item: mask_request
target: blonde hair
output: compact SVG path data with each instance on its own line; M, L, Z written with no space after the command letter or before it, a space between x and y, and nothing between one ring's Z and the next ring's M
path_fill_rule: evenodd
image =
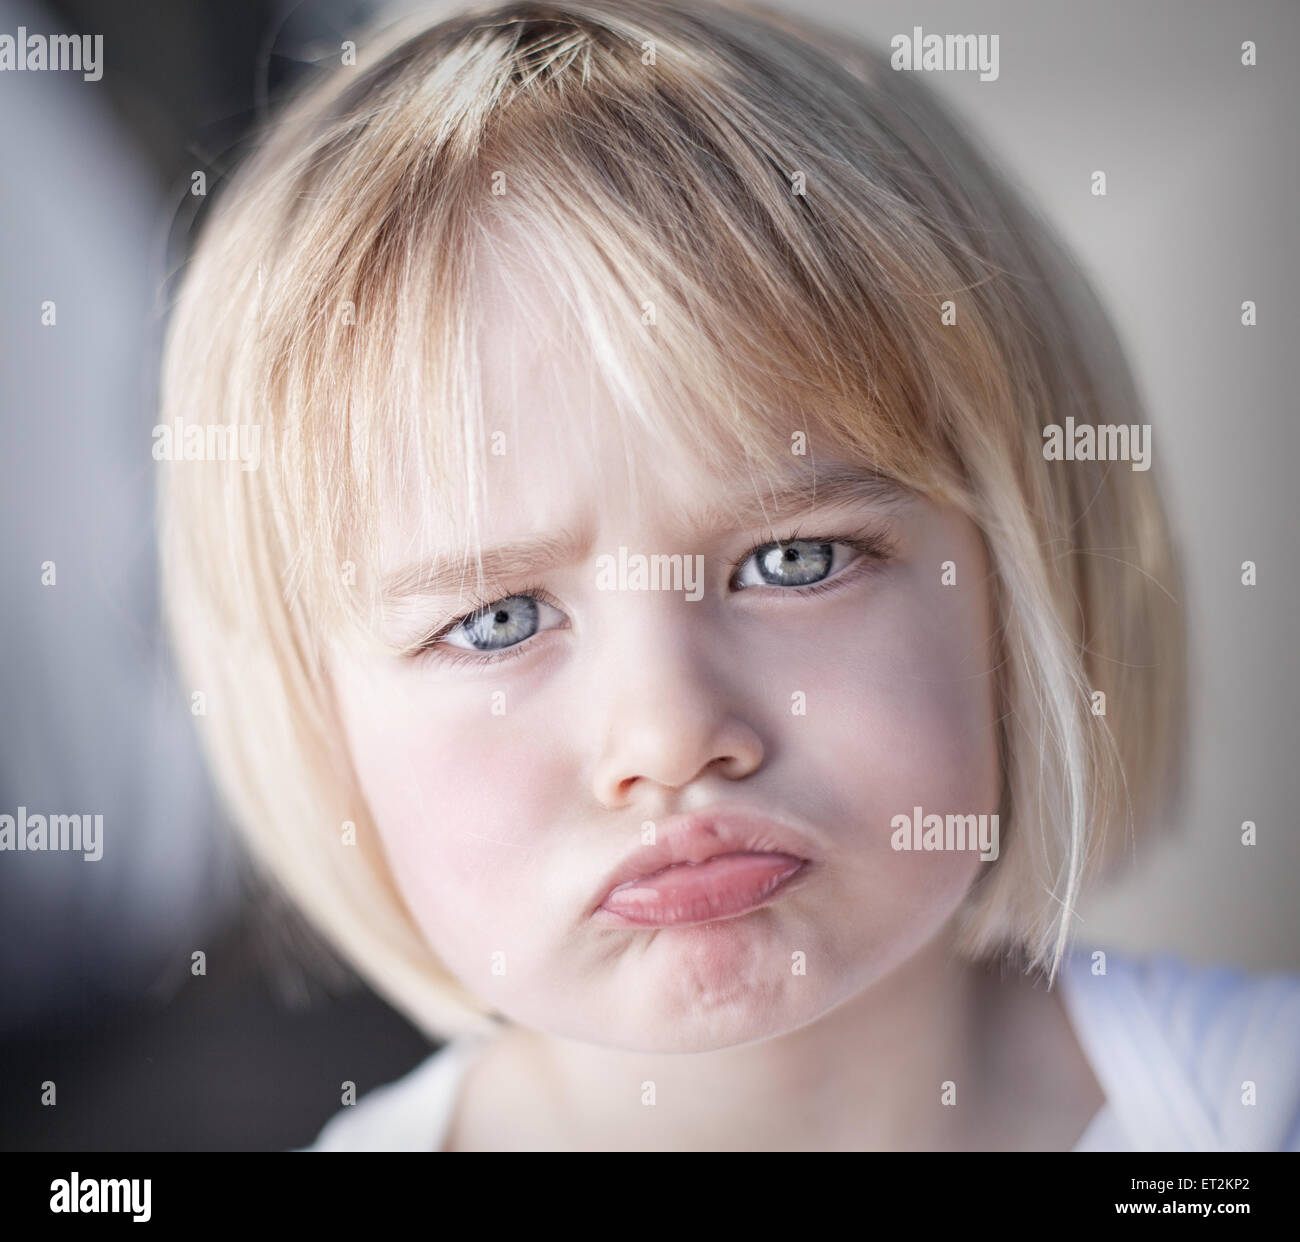
M256 470L234 461L175 462L166 473L161 519L165 606L187 683L208 696L199 727L220 786L257 856L310 919L381 993L437 1038L492 1027L496 1017L438 962L403 904L357 786L324 666L327 636L360 617L382 495L393 485L436 497L473 532L487 434L475 348L484 257L527 263L571 315L622 416L725 473L788 466L791 431L807 431L814 454L839 454L970 515L989 547L1001 649L1002 857L976 882L959 914L960 952L974 959L1015 953L1054 976L1084 883L1121 860L1127 843L1173 805L1181 766L1184 670L1176 565L1152 472L1113 462L1045 462L1042 429L1051 424L1140 424L1142 411L1119 346L1095 298L1052 240L923 89L872 51L794 19L737 4L565 0L466 8L356 41L362 66L336 68L290 103L209 210L169 322L163 378L164 421L260 427L264 449ZM356 849L340 842L343 822L355 823Z

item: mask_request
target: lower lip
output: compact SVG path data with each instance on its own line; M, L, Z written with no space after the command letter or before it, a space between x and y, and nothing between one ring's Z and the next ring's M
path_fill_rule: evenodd
M771 902L806 865L806 861L786 854L745 852L720 855L698 864L681 863L614 889L596 913L613 915L620 925L647 927L683 926L736 917Z

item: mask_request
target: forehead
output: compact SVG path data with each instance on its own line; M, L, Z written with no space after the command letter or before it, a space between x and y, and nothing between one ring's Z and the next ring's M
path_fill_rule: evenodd
M762 508L787 486L814 476L831 482L833 470L792 458L786 470L776 473L749 469L738 452L727 471L621 409L599 375L580 354L554 353L507 402L486 401L482 450L473 458L476 480L445 480L445 485L410 489L383 508L385 557L485 546L558 530L595 533L603 529L652 529L668 538L739 517L737 500ZM486 383L485 395L498 385Z
M863 453L824 433L823 412L784 394L770 377L743 376L725 364L712 375L696 367L689 337L663 335L644 321L635 292L592 305L581 286L550 277L557 267L535 255L536 246L513 234L491 238L474 256L472 310L456 364L461 367L475 417L463 423L430 405L411 420L411 429L441 424L433 434L451 446L432 471L411 457L399 484L386 488L379 514L380 544L375 556L381 590L412 567L451 561L468 569L484 550L506 547L551 540L548 553L626 536L663 543L665 552L730 530L797 518L812 507L852 501L894 508L908 498ZM664 376L669 395L653 382ZM724 335L733 325L715 325Z
M642 307L628 302L626 323L611 324L609 333L593 333L567 289L548 284L524 243L514 241L487 250L474 269L475 309L465 355L465 380L480 402L462 434L451 417L442 430L457 446L436 479L425 478L414 458L404 480L388 488L382 516L384 548L403 557L428 547L487 542L561 524L571 525L618 512L631 518L691 510L738 488L761 489L772 470L756 471L747 447L723 430L706 393L687 411L668 415L645 390L643 376L666 359L648 356L661 348L652 328L641 323ZM773 409L774 427L746 432L790 464L776 475L805 473L810 467L789 454L788 435L808 420ZM414 420L438 415L425 409Z

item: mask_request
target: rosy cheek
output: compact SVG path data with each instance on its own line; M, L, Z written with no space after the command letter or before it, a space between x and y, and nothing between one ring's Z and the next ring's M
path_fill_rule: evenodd
M405 680L349 695L345 703L352 751L364 795L408 899L425 898L440 909L483 908L485 888L493 901L509 891L512 873L538 841L539 824L548 819L547 798L556 783L548 770L548 748L520 743L517 736L525 721L492 714L490 697L485 691L481 706L431 703L432 693L416 693Z
M904 792L910 782L919 790L947 785L961 787L982 772L988 756L984 741L992 723L992 709L984 679L972 665L964 664L953 650L958 642L930 629L919 616L900 614L873 628L870 644L859 647L850 658L849 668L857 667L858 675L846 678L836 698L845 699L843 715L837 713L836 732L850 751L871 755L875 772L889 775L889 785Z
M841 817L861 827L852 851L859 883L872 891L878 917L910 918L929 906L940 907L969 883L977 869L971 855L950 852L908 853L893 850L891 819L920 805L925 813L995 813L998 784L996 718L985 648L987 637L982 594L950 592L925 572L912 567L881 580L882 590L839 627L839 642L821 645L819 658L810 664L809 719L799 735L813 769L839 791Z

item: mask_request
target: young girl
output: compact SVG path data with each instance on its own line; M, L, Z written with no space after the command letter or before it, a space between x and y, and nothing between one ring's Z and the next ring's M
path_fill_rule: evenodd
M1175 813L1183 723L1183 636L1176 568L1155 482L1161 467L1116 340L1080 277L914 78L840 36L741 4L564 0L465 9L370 39L288 109L212 208L174 310L164 376L165 423L237 429L261 454L169 464L162 549L170 622L217 777L258 855L308 915L384 996L447 1045L406 1078L341 1109L314 1149L620 1149L1256 1149L1300 1146L1299 981L1132 960L1073 937L1079 895Z

